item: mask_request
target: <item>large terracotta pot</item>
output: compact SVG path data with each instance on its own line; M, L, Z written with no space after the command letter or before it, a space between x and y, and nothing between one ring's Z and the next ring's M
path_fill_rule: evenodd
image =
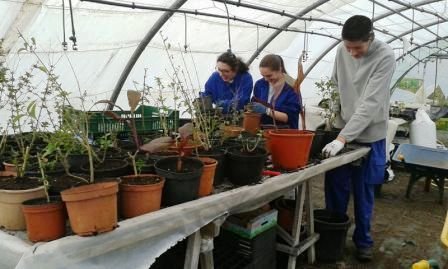
M65 222L66 218L63 201L58 200L52 201L48 203L45 198L39 198L26 201L23 203L22 208L26 222L27 234L30 241L34 242L55 240L64 236L65 234Z
M112 230L117 227L117 202L118 182L102 182L104 183L99 183L81 186L62 191L61 194L62 198L66 205L71 227L74 233L84 236L94 235Z
M205 157L201 157L199 158L203 163L204 165L202 173L200 180L199 190L198 193L199 197L203 197L211 194L213 190L213 186L215 173L218 162L214 159Z
M271 130L269 133L270 140L269 145L271 152L274 167L286 170L293 170L304 166L307 164L314 133L309 131L304 131L293 129L281 129L279 130Z
M0 189L0 226L2 226L8 230L25 230L26 226L25 219L22 210L22 203L27 200L38 198L45 197L45 191L43 186L41 186L36 188L24 190L8 190Z
M132 175L120 177L121 181L120 186L120 215L125 218L130 218L152 212L160 209L162 196L162 191L165 181L162 177L152 174L143 174L139 175ZM145 183L145 180L150 180L155 181L152 183Z

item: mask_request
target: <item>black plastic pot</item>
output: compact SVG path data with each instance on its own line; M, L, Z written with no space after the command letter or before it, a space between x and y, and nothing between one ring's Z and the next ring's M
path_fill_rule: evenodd
M100 167L96 166L95 165L94 172L95 179L106 178L116 178L121 176L128 175L131 173L131 169L128 162L126 160L118 159L106 159L101 165ZM90 174L90 170L89 163L85 163L85 164L81 166L82 173L89 175Z
M68 162L70 167L70 171L73 172L78 173L83 172L81 169L81 168L84 164L88 163L88 156L84 154L74 154L68 156Z
M214 181L213 185L215 186L219 185L223 182L225 174L225 165L226 160L224 152L221 150L215 149L217 150L207 151L201 151L196 155L199 157L207 157L212 158L218 161L218 163L215 172Z
M177 173L177 164L179 157L168 157L160 160L155 163L156 174L165 178L165 183L162 195L162 205L169 206L178 204L197 199L198 197L200 178L202 174L203 164L199 159L184 157L181 158L182 162L182 171Z
M314 133L314 135L310 151L310 156L313 158L315 158L319 157L323 148L326 144L324 144L326 133L322 130L316 130Z
M267 156L266 150L262 148L257 148L252 152L241 152L241 147L233 147L228 149L227 162L227 169L228 177L229 181L236 185L240 186L247 185L259 182L262 178L262 174Z
M324 209L314 210L314 219L315 231L320 234L320 237L316 244L316 256L317 260L325 262L334 262L340 260L343 256L343 251L344 251L347 233L351 223L349 217L345 214L341 214Z

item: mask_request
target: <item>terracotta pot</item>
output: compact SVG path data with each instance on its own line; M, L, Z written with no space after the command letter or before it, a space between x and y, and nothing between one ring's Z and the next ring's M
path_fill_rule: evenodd
M11 171L0 171L0 177L15 177L17 176L17 172Z
M0 189L0 226L2 226L9 230L25 230L26 226L25 219L22 210L22 203L27 200L45 197L45 191L43 186L35 188L26 190L6 190Z
M22 208L26 222L27 234L30 241L34 242L55 240L64 236L65 234L65 213L63 201L57 201L57 200L47 203L46 198L39 198L26 201L23 203Z
M162 195L162 191L165 181L162 177L152 174L142 174L137 176L133 175L119 177L123 181L120 184L120 215L125 218L130 218L152 212L160 209ZM158 182L151 184L138 184L135 182L146 178L157 178Z
M69 217L71 227L73 232L81 236L85 236L94 235L112 230L117 227L117 202L118 182L102 182L104 183L99 183L81 186L62 191L61 193L62 199L66 204L67 210Z
M254 135L260 130L260 128L261 114L252 112L244 112L243 126L244 130Z
M216 168L218 164L217 160L211 158L203 157L198 158L203 162L204 165L202 173L200 180L199 190L198 193L199 197L203 197L211 194L213 190L214 177L215 175Z
M3 161L4 171L11 172L17 172L17 170L16 165L10 163L4 162Z
M269 132L272 130L268 129L265 129L267 130L263 130L263 137L265 140L265 151L266 149L267 153L270 153L271 152L270 147L270 137Z
M310 150L314 134L312 132L293 129L283 129L279 130L271 130L269 133L270 139L269 146L271 151L272 159L275 168L287 170L293 170L305 166L308 162Z
M231 125L229 126L224 126L223 133L224 131L224 137L228 138L231 137L238 137L244 129L245 128L243 128L239 126L235 126Z
M191 156L193 152L197 147L198 149L198 145L195 145L193 144L188 143L184 146L183 146L182 150L184 154L184 156ZM179 153L177 154L181 154L181 151L180 146L181 142L176 143L178 144L174 144L168 148L171 151L175 151Z

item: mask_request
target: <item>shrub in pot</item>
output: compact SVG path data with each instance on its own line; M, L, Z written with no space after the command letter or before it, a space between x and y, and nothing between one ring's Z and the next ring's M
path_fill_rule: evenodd
M165 182L164 178L153 174L140 174L143 163L138 161L136 158L138 151L133 155L129 155L132 161L134 173L133 175L123 176L119 178L121 179L120 186L120 212L122 217L126 218L130 218L152 212L160 209L162 196L162 190Z
M255 137L244 137L242 134L239 138L243 146L237 146L228 148L228 158L227 163L229 168L228 171L228 178L234 185L246 185L255 183L260 181L262 177L262 172L264 168L267 157L267 153L265 149L257 146L261 140L261 132Z

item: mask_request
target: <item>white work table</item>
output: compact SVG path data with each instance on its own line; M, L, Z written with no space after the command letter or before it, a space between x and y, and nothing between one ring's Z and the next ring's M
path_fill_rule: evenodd
M329 170L360 159L368 153L369 148L358 148L342 155L325 160L320 163L302 170L269 178L259 184L241 187L171 207L130 219L120 221L117 229L111 232L91 237L68 236L51 242L34 244L20 238L25 236L23 232L14 235L0 230L0 268L5 269L13 268L20 269L54 269L58 268L75 269L123 268L148 269L155 259L182 239L189 237L186 259L184 268L197 268L201 249L201 242L204 243L204 233L200 233L201 228L215 225L215 232L227 215L250 210L263 205L295 189L303 194L297 202L295 223L293 227L293 233L288 239L285 231L279 231L281 236L287 240L292 247L280 244L277 249L290 254L289 264L288 268L295 268L295 258L298 254L308 249L309 262L314 262L314 244L318 237L314 232L313 221L308 221L308 239L301 243L299 242L300 226L303 210L307 210L309 219L313 220L313 213L311 186L314 179ZM212 258L210 249L205 251L203 246L201 258L202 268L212 268ZM214 233L209 234L208 240L213 240Z

